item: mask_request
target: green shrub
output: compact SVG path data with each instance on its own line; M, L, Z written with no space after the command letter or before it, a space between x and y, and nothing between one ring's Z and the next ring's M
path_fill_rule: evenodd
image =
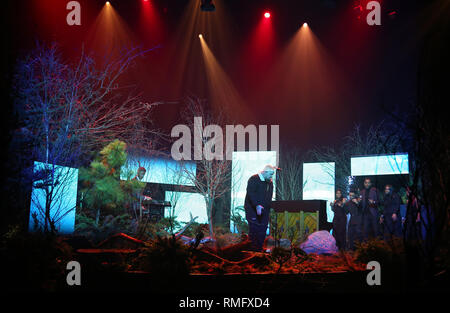
M156 240L152 242L149 246L143 249L139 255L137 262L140 269L162 278L166 277L185 276L189 274L190 268L190 253L188 248L180 241L173 236L169 237L160 237L158 236Z
M39 232L33 233L29 233L16 228L11 228L8 232L1 237L0 246L0 257L2 261L2 282L11 290L29 290L54 291L66 285L65 275L67 263L72 260L72 250L62 239L53 235Z
M400 238L395 238L389 241L385 241L380 239L373 239L362 242L356 244L356 248L355 252L356 256L356 261L364 263L367 263L371 261L375 261L379 262L383 266L395 266L399 265L404 262L404 249L402 241Z

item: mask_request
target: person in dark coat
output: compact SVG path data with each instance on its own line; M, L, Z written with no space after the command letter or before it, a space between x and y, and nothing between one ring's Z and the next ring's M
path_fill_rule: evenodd
M363 217L363 239L366 240L370 238L375 238L379 236L379 218L378 207L379 203L378 196L378 192L376 188L372 187L372 183L370 178L365 178L364 183L364 187L360 194L362 211Z
M386 240L390 239L394 236L399 237L402 235L401 225L401 221L400 208L401 200L399 195L393 191L393 186L389 184L385 186L383 202L383 210L381 218L380 216L380 221L383 225L383 235Z
M348 223L348 248L352 250L355 248L355 242L362 242L362 211L361 207L360 200L356 195L355 191L350 191L349 194L348 201L345 202L344 206L344 210L346 214L350 214L350 219Z
M346 213L344 209L344 206L346 199L343 197L341 189L337 189L336 194L336 199L330 204L331 208L334 213L333 222L332 220L333 226L333 235L336 241L337 247L342 250L346 248L346 237L347 217Z
M249 227L249 237L251 244L252 251L261 251L263 247L269 220L269 216L273 192L273 185L272 178L277 168L267 164L261 172L250 177L248 181L244 207Z

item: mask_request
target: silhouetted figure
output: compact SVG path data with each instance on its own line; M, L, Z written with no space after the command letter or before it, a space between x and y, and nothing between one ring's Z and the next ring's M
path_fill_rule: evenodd
M251 248L255 251L261 251L262 249L267 229L273 192L273 186L272 177L277 168L267 164L261 172L250 177L248 181L247 190L244 207L245 207L246 217L249 227L249 238L251 242Z
M383 210L381 218L380 216L380 221L383 225L383 235L385 240L391 239L393 236L400 237L402 234L401 225L401 221L400 208L401 200L399 195L393 191L393 186L389 184L385 186L383 202Z
M348 248L354 250L356 242L362 242L362 211L360 203L360 199L356 195L354 191L349 191L349 199L345 202L344 206L344 210L346 214L350 213L350 219L348 223Z
M339 249L346 249L346 237L347 217L346 213L344 209L345 200L340 189L337 189L336 194L336 199L330 205L334 213L333 222L333 235L336 241L336 244Z
M370 238L375 238L379 236L379 217L378 208L379 202L377 189L374 187L372 187L372 183L370 178L365 178L364 183L364 188L362 189L360 194L362 210L363 218L363 239L366 240Z

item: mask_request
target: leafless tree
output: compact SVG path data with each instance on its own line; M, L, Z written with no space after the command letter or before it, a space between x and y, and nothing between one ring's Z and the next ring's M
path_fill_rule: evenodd
M185 166L185 174L188 180L194 185L196 190L204 197L206 205L209 227L210 236L214 238L213 218L214 216L214 201L224 196L231 190L232 174L231 162L224 157L221 161L216 159L210 160L203 158L196 161L196 171L189 170L189 168ZM206 108L205 102L197 98L189 97L186 101L186 111L182 114L185 118L186 123L194 134L194 127L198 127L197 131L202 135L204 126L213 124L221 126L224 130L225 120L222 116L214 115ZM210 139L202 136L202 146L192 146L193 152L197 149L203 149L204 144ZM202 117L202 125L195 125L193 121L193 117Z
M286 149L281 148L280 159L280 166L282 170L277 172L276 194L279 200L300 200L302 197L302 191L303 187L302 178L302 167L303 161L299 150L295 149L288 149L286 146Z
M370 126L366 132L362 131L360 125L356 124L351 134L344 137L342 145L337 148L333 147L324 147L312 149L308 151L307 159L317 162L335 162L335 168L329 167L329 173L331 176L336 178L336 186L342 190L346 190L348 186L348 177L351 175L350 160L352 156L357 156L383 154L395 153L402 152L402 147L400 138L387 129L386 122L383 121L374 126Z
M50 165L46 182L51 186L62 182L55 170L56 165L72 167L78 167L85 156L95 149L114 139L119 139L131 144L138 144L147 149L151 148L151 144L157 133L149 127L151 110L157 104L141 102L141 96L129 88L124 88L119 85L119 78L133 63L136 58L144 55L145 51L135 48L126 49L116 60L110 60L100 67L96 65L93 58L83 52L75 63L65 62L55 45L38 44L34 50L18 63L14 78L15 108L22 128L15 133L21 143L15 152L28 160L29 166L25 171L32 184L35 180L32 162L37 161ZM52 203L47 201L46 208L46 222L51 216L50 211L53 207ZM46 192L53 193L55 188L45 188ZM54 195L48 194L46 199L54 199Z

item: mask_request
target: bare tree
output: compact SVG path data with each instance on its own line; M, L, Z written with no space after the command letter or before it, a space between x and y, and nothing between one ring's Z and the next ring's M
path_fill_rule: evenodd
M303 161L299 150L295 149L294 150L290 150L287 148L281 150L280 157L280 166L282 170L277 172L276 194L279 200L300 200L302 197L303 184L302 181L302 165Z
M308 152L307 158L317 162L335 162L335 168L330 166L329 170L325 169L331 176L336 178L336 187L345 190L348 188L348 177L351 175L350 160L352 156L358 156L376 154L387 154L400 152L402 149L400 138L387 129L386 122L383 121L378 124L370 127L364 134L362 131L360 125L356 124L351 134L344 137L343 144L337 148L331 147L324 147L312 149Z
M224 157L221 159L208 160L202 156L201 160L196 161L196 171L191 170L185 166L185 174L188 180L194 185L196 190L204 197L206 205L210 236L214 238L213 218L214 216L214 204L215 200L224 196L231 190L232 173L231 162ZM186 112L182 115L186 118L186 122L194 134L195 131L203 135L203 128L207 125L214 125L225 126L225 119L221 116L215 116L205 108L205 102L197 98L189 97L186 102ZM210 138L202 137L201 142L202 146L191 146L195 155L195 149L203 155L203 147ZM202 125L194 124L193 117L202 117ZM194 129L196 126L198 129ZM197 150L202 149L202 151Z
M33 209L33 228L46 232L57 233L57 227L64 217L74 210L76 205L76 192L73 188L77 181L77 170L72 168L57 166L53 164L45 163L35 163L34 173L35 177L31 199ZM73 193L69 196L67 195Z
M48 46L38 44L37 48L22 60L18 62L14 80L15 108L22 128L15 134L21 138L21 144L17 153L28 160L28 167L24 173L32 183L36 180L32 166L34 160L50 165L46 172L49 176L45 180L49 187L64 181L55 170L56 165L71 167L78 167L85 156L95 148L99 148L106 142L116 139L149 147L156 134L153 130L149 129L150 113L155 104L140 102L140 96L132 91L119 86L119 77L132 65L133 60L147 52L134 48L127 49L116 59L99 68L91 57L82 52L77 62L73 64L64 61L55 45ZM51 201L46 201L45 220L50 221L51 217L50 210L56 210ZM55 199L55 188L45 188L47 200Z

